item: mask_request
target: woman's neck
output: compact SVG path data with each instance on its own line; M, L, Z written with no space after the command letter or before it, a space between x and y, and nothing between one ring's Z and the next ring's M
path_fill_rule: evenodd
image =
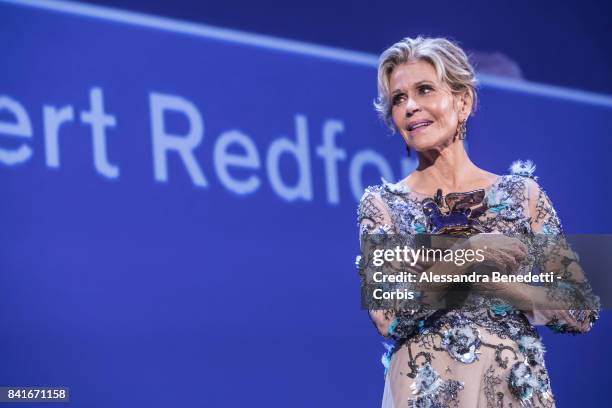
M423 191L433 193L440 187L444 192L459 191L465 191L469 189L476 188L480 185L486 185L491 179L491 174L477 167L469 158L463 146L463 143L455 143L442 149L429 151L419 152L419 167L412 173L407 181L410 187L416 191Z

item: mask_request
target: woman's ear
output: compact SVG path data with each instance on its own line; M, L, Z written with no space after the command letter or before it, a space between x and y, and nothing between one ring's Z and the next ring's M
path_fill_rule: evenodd
M463 93L459 94L459 110L458 108L459 116L461 121L465 120L469 117L472 110L473 102L471 95L468 91L464 91Z

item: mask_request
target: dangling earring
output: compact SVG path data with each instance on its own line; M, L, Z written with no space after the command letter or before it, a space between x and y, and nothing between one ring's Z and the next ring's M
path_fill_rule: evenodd
M467 120L463 120L458 123L457 131L456 134L456 138L458 138L460 140L464 140L466 137L466 124Z

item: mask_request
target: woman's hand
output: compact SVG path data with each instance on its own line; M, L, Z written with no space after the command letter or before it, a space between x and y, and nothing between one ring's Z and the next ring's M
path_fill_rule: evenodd
M468 239L466 245L475 250L481 251L484 256L484 260L473 264L472 269L479 273L490 275L494 271L506 275L516 274L528 255L527 247L519 239L510 237L499 233L482 233L473 236ZM489 281L490 282L480 282L472 284L472 288L485 296L492 296L504 298L514 305L523 305L529 301L529 285L517 283L505 283Z
M517 272L527 256L527 247L519 239L506 236L502 234L494 233L480 233L469 238L466 243L470 248L483 254L484 260L473 265L476 267L481 264L494 268L501 273L506 274L512 274Z

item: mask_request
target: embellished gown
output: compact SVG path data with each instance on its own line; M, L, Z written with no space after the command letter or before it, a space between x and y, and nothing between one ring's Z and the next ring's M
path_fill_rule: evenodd
M473 298L470 307L453 310L369 310L370 317L381 334L394 341L394 345L386 344L387 350L382 359L386 371L382 408L417 407L439 408L446 407L556 407L544 359L544 347L533 325L545 325L557 333L583 333L589 331L599 312L599 300L593 294L571 250L561 256L550 257L551 248L527 240L528 253L524 271L530 271L535 266L561 274L567 282L574 284L567 296L579 294L592 307L575 310L568 307L562 310L515 310L509 303ZM560 222L546 193L541 189L527 164L519 161L513 165L513 174L501 176L484 191L484 206L478 217L479 224L488 232L527 237L537 234L564 236ZM423 200L431 197L411 190L403 183L391 184L383 180L383 184L367 188L360 202L358 216L362 243L365 234L405 234L409 236L428 232L428 221L421 205ZM558 256L566 248L554 250Z

